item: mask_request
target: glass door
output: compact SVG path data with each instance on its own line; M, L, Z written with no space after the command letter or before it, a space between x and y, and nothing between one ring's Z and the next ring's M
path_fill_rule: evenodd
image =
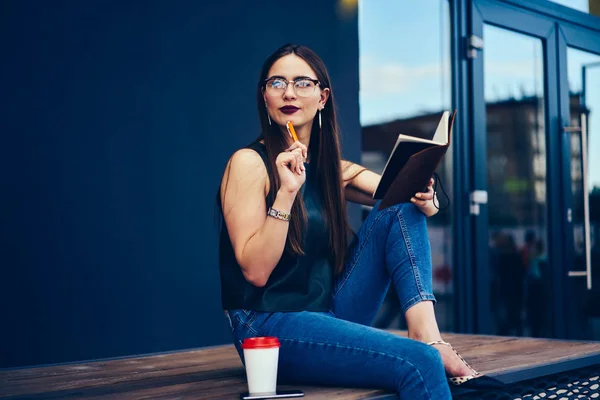
M600 49L597 43L600 41L600 32L586 32L580 29L574 30L567 26L562 28L565 39L566 69L563 79L565 88L561 93L561 106L565 164L568 174L564 177L567 184L567 248L567 302L564 315L567 322L567 333L569 338L587 340L600 340L600 247L599 243L600 227L600 57Z
M588 16L568 22L551 16L538 14L504 3L487 0L475 0L471 3L470 36L467 43L470 72L472 129L470 206L472 227L472 252L476 305L475 318L477 332L508 335L600 340L600 177L600 24L591 23Z
M474 121L472 136L472 190L470 194L470 210L473 227L473 251L476 299L476 328L478 332L509 336L552 337L556 335L554 327L556 280L557 253L553 250L557 238L552 217L560 207L556 188L548 184L561 176L552 162L559 144L555 139L558 127L550 128L548 121L556 120L558 114L556 89L547 82L556 82L556 63L555 48L555 29L552 21L497 2L475 0L472 7L472 34L469 39L472 74L472 113Z
M552 283L547 273L548 266L546 253L548 233L546 194L546 165L547 161L545 120L546 108L544 85L543 44L541 39L485 24L483 33L486 47L483 57L486 124L485 128L486 140L488 211L487 215L490 310L493 316L491 327L493 333L506 336L549 336L551 310L545 297L552 292Z

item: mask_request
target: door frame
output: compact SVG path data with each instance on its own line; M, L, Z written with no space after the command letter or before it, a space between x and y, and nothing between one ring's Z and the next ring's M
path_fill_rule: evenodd
M550 270L553 271L552 287L553 293L552 315L562 315L564 300L564 285L561 281L563 266L561 261L565 259L563 248L559 245L564 231L561 215L564 209L561 180L561 163L551 161L560 159L559 101L556 22L551 18L504 2L488 0L472 0L469 9L469 34L483 38L484 44L483 29L485 23L541 40L543 51L544 77L544 97L546 136L546 168L547 174L546 193L547 199L555 199L547 202L546 220L548 236L547 243ZM470 59L468 77L470 97L469 107L470 121L469 132L470 174L469 178L471 190L487 190L487 155L486 108L484 95L483 57L480 50L478 57ZM477 300L474 304L474 325L477 333L492 333L493 321L490 311L489 285L483 283L490 282L488 239L488 210L486 206L481 206L479 215L471 216L472 235L470 255L473 261L474 296ZM565 337L565 327L558 317L553 322L555 337Z

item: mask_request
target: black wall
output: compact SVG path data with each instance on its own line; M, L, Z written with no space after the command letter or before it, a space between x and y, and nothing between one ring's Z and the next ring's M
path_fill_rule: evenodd
M216 227L213 216L216 189L227 157L258 134L254 87L264 58L283 43L294 42L310 45L328 64L339 106L345 158L357 161L360 155L360 132L358 112L358 32L356 14L340 18L334 1L308 0L303 2L166 0L159 1L109 0L0 0L0 285L1 325L0 368L91 359L189 348L230 342L230 334L220 306ZM351 212L355 227L360 214L355 207Z

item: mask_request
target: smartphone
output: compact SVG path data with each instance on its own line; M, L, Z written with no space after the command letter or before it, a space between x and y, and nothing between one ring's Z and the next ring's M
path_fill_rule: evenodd
M269 399L284 398L288 398L303 397L304 393L300 390L278 390L274 393L267 394L263 393L258 393L254 394L248 393L244 393L240 394L240 400L256 400Z

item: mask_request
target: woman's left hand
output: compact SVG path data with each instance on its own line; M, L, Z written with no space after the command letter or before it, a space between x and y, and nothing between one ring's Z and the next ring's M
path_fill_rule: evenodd
M411 202L417 206L425 215L429 217L435 215L439 210L434 206L433 201L435 194L433 188L434 181L432 177L429 182L426 192L421 192L417 193L411 198Z

